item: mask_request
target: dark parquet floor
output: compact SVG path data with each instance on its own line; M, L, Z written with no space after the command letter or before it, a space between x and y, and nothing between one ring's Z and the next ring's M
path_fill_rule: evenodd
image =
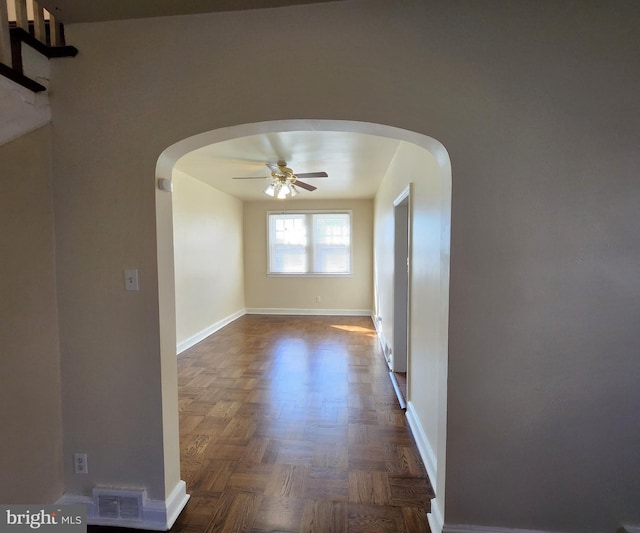
M292 317L247 315L237 320L179 356L178 363L181 452L181 472L191 499L171 530L177 533L301 533L430 532L426 518L433 492L404 415L399 406L369 317ZM89 533L113 530L89 526Z

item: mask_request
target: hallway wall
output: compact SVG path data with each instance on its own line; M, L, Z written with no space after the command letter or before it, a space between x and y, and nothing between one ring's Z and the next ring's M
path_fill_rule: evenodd
M423 447L423 456L437 496L432 508L442 508L444 497L446 451L444 446L446 434L447 347L448 303L447 293L441 297L441 286L448 286L448 263L442 264L443 257L447 259L448 230L450 215L450 185L433 155L426 150L411 143L402 142L382 182L375 201L375 228L376 314L382 318L379 327L385 340L392 348L394 341L394 224L394 200L411 184L409 227L411 238L409 292L410 318L409 325L408 412L418 430L417 440Z
M2 341L0 351L0 469L2 480L0 484L0 503L7 504L49 503L61 496L63 489L62 458L62 431L60 385L60 359L58 341L54 252L54 222L51 189L51 127L43 127L0 147L0 167L2 171L2 191L0 199L0 337Z
M94 483L140 484L161 499L177 480L176 457L162 448L162 432L175 430L161 420L162 377L176 371L160 359L154 168L160 152L180 139L224 126L287 118L345 119L391 125L431 136L447 147L453 168L445 522L449 523L583 533L615 530L622 521L640 523L640 455L638 360L640 301L637 170L640 166L639 45L640 6L633 2L475 2L357 0L288 8L67 26L67 40L79 48L79 56L52 63L53 156L61 353L63 369L65 456L82 445L97 466L82 483L66 470L66 488L86 494ZM139 267L143 291L134 295L122 291L122 268Z
M174 248L177 345L190 344L203 333L232 317L244 312L243 206L242 202L207 185L175 169L173 175L173 234Z

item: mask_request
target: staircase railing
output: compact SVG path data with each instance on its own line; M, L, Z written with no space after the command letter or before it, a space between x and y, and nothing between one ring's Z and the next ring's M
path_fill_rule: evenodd
M22 56L22 42L27 44L48 58L74 56L78 53L76 48L65 44L63 24L36 0L0 0L0 73L18 83L34 91L43 91L45 87L25 76L23 71Z

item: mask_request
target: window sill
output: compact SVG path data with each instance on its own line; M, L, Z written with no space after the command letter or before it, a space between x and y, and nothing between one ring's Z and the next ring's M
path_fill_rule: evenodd
M337 274L309 273L267 273L267 277L282 278L349 278L353 276L353 273Z

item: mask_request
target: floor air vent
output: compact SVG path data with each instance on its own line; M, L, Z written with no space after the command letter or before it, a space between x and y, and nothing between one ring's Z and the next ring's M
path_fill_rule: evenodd
M99 512L99 516L105 518L119 518L119 498L116 496L111 496L103 495L98 497Z
M99 518L129 520L139 520L141 517L141 510L143 503L143 492L108 490L101 490L95 494L97 498Z
M120 517L124 519L136 520L139 519L139 503L137 498L129 497L120 497Z

